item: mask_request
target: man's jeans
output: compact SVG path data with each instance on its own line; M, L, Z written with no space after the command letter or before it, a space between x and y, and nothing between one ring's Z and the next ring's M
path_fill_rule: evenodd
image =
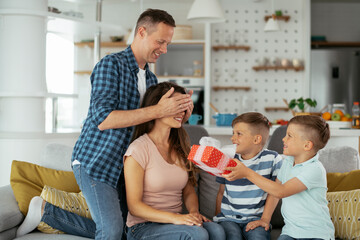
M127 229L127 239L130 240L142 239L151 240L167 240L171 239L194 240L225 240L225 233L221 226L213 222L204 222L202 227L197 226L179 225L159 223L149 222L137 224Z
M127 213L127 209L123 174L121 174L118 185L118 189L113 188L107 184L96 181L89 177L84 168L79 165L75 165L73 168L74 174L78 184L85 198L91 214L94 221L77 215L47 203L45 206L44 213L42 221L55 228L69 234L98 239L121 239L123 235L124 224L125 224Z
M254 229L247 232L245 231L247 223L238 223L230 221L224 221L218 223L224 228L226 235L226 239L229 240L244 240L242 239L251 240L270 240L270 228L267 232L263 227L258 227Z

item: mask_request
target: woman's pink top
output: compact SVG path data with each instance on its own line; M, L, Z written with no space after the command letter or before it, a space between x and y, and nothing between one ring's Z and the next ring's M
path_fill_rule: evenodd
M148 205L156 209L169 212L180 213L182 209L182 192L188 181L188 174L184 169L174 164L170 164L162 157L157 148L147 134L144 134L133 142L130 145L124 156L132 156L140 165L144 170L143 202ZM126 225L129 227L139 223L146 222L144 219L132 216L129 211Z

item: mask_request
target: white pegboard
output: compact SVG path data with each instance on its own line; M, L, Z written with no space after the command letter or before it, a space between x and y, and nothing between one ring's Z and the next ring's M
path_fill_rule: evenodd
M230 36L233 42L237 40L237 44L250 46L250 51L236 50L226 50L212 51L211 86L248 86L252 88L248 91L240 90L229 90L211 91L211 102L222 112L233 112L239 114L248 111L257 111L263 113L271 120L280 118L291 119L291 113L282 111L271 111L265 112L265 107L286 107L283 98L289 100L293 98L303 96L305 71L281 70L254 71L252 67L258 65L257 61L265 57L272 60L276 57L280 59L286 58L291 60L295 58L303 60L307 49L303 49L303 25L301 20L303 16L303 1L274 0L274 9L282 11L283 15L290 15L289 22L279 21L281 30L277 32L264 32L265 21L264 17L272 13L270 0L257 1L251 0L222 0L222 4L227 22L212 25L212 46L223 45Z

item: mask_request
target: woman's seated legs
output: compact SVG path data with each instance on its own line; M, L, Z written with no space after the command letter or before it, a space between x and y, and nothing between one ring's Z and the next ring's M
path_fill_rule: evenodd
M207 231L209 235L209 240L224 240L226 239L226 235L224 230L222 226L216 223L212 222L205 222L204 221L203 226Z
M179 239L184 240L209 240L209 235L207 231L204 227L183 225L166 224L160 223L147 222L143 223L137 224L128 229L127 236L127 240L133 240L145 238L148 240L166 240L170 239L175 240Z

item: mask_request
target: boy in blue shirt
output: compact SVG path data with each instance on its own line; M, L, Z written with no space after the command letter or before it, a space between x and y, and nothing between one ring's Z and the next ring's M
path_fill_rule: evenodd
M325 146L330 136L329 126L321 117L308 115L306 116L297 116L291 119L288 126L286 135L283 139L284 145L284 155L288 155L283 161L282 166L275 182L268 180L238 161L237 170L225 176L228 180L234 177L245 177L265 191L269 193L268 201L276 202L276 204L269 207L272 213L276 206L278 199L283 198L281 211L285 222L281 235L277 240L305 239L335 239L334 234L334 227L330 217L326 195L327 189L326 172L323 166L319 161L317 152ZM269 224L269 220L263 223L259 222L255 223L252 227L262 226L262 224Z
M244 178L238 178L233 174L234 177L226 179L219 177L215 180L220 183L216 204L216 215L213 220L217 222L224 228L227 240L240 239L252 239L256 240L263 239L270 239L270 233L269 224L272 212L267 211L267 193L262 190L254 184ZM266 178L274 181L281 166L281 157L278 153L269 150L263 149L268 139L270 124L267 118L260 113L250 112L241 115L235 118L232 123L233 131L232 142L237 145L235 158L265 178ZM252 229L248 227L256 221L261 221L268 224L259 224L260 227ZM237 166L230 169L236 173Z

